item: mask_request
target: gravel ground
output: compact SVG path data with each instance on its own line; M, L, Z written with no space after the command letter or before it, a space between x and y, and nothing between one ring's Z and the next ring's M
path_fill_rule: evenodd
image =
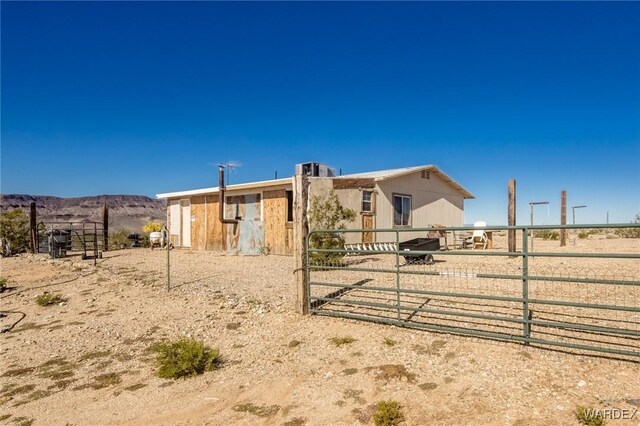
M2 310L14 312L0 321L3 329L26 315L11 331L0 335L0 420L7 424L83 425L88 424L276 424L280 425L371 424L372 406L379 401L392 399L401 403L408 424L478 424L517 425L578 424L573 413L577 405L605 408L638 409L640 404L639 363L598 356L575 354L542 348L318 316L302 317L292 312L292 258L273 256L251 257L227 256L204 252L172 251L172 289L167 293L165 285L166 252L139 249L107 252L96 267L76 257L52 261L41 255L26 255L0 260L1 274L13 289L0 295ZM154 376L155 366L149 348L154 342L191 335L220 350L223 361L219 369L188 380L165 380ZM640 251L637 240L598 240L577 241L583 250ZM47 308L36 305L33 298L45 291L60 293L67 301ZM639 277L636 268L612 259L595 266ZM512 260L470 259L468 267L495 262L502 267ZM545 267L583 268L580 264L562 264L551 258ZM338 346L330 339L349 336L355 341ZM616 420L609 424L640 424L640 414L632 421ZM389 261L383 255L376 265Z

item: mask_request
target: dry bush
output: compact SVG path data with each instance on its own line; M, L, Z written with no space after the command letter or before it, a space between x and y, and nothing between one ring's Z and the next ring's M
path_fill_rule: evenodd
M373 417L374 423L377 426L394 426L399 424L405 420L404 416L402 412L401 405L396 401L391 400L387 401L382 401L377 404L376 411Z
M212 349L200 342L192 338L187 338L172 342L161 342L157 344L152 348L156 353L156 361L159 367L156 374L162 378L174 379L191 377L217 368L220 362L219 351L216 349Z

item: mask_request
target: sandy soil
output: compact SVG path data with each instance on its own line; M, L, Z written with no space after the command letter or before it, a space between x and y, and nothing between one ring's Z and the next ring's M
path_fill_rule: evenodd
M291 312L293 258L272 256L254 257L227 256L204 252L172 251L172 290L165 290L166 251L133 250L107 252L97 265L75 257L53 261L42 255L26 255L0 260L1 274L15 288L0 295L1 310L14 312L0 321L2 329L26 315L11 331L0 335L0 420L6 424L80 425L95 424L276 424L280 425L371 424L372 405L389 398L401 402L408 424L467 424L526 425L577 424L573 412L577 404L601 408L639 409L640 400L640 366L636 363L604 357L568 353L548 349L319 316L303 317ZM149 348L154 342L191 335L220 350L223 362L220 369L188 380L165 380L154 376L155 366ZM578 241L586 251L608 250L638 252L638 241L624 240ZM60 293L68 300L60 305L40 308L33 299L45 291ZM624 269L626 275L640 276L634 266L621 266L619 260L611 260L597 268ZM337 347L331 338L350 336L356 341ZM640 424L640 414L632 421L613 421L609 424ZM475 259L471 262L506 262L510 260ZM389 261L383 255L377 265Z

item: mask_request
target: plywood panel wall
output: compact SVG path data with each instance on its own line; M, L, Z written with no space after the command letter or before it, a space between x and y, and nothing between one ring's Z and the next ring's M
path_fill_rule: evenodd
M205 219L205 196L195 196L191 198L191 248L195 250L203 250L206 248L205 243L206 236Z
M263 194L264 198L263 203L264 231L265 247L270 254L287 255L292 254L292 246L291 229L287 227L287 199L285 189L280 190L266 191Z
M207 220L206 233L206 245L205 249L208 250L220 251L223 249L225 241L224 240L223 226L219 219L219 212L218 195L206 195L206 213ZM230 224L225 226L231 226Z

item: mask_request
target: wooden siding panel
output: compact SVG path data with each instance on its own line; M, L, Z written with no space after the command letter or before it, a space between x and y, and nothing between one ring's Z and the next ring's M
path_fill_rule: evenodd
M207 195L206 198L206 250L221 251L225 245L223 226L219 219L219 210L218 195Z
M359 179L341 178L337 178L333 180L333 189L343 189L374 188L375 184L374 179L364 179L366 178Z
M195 196L191 198L191 248L194 250L206 250L206 231L205 224L206 226L205 203L205 196Z
M286 192L283 188L282 190L264 191L263 196L263 207L265 248L270 254L284 255L288 255L292 253L292 228L287 226L287 201Z

